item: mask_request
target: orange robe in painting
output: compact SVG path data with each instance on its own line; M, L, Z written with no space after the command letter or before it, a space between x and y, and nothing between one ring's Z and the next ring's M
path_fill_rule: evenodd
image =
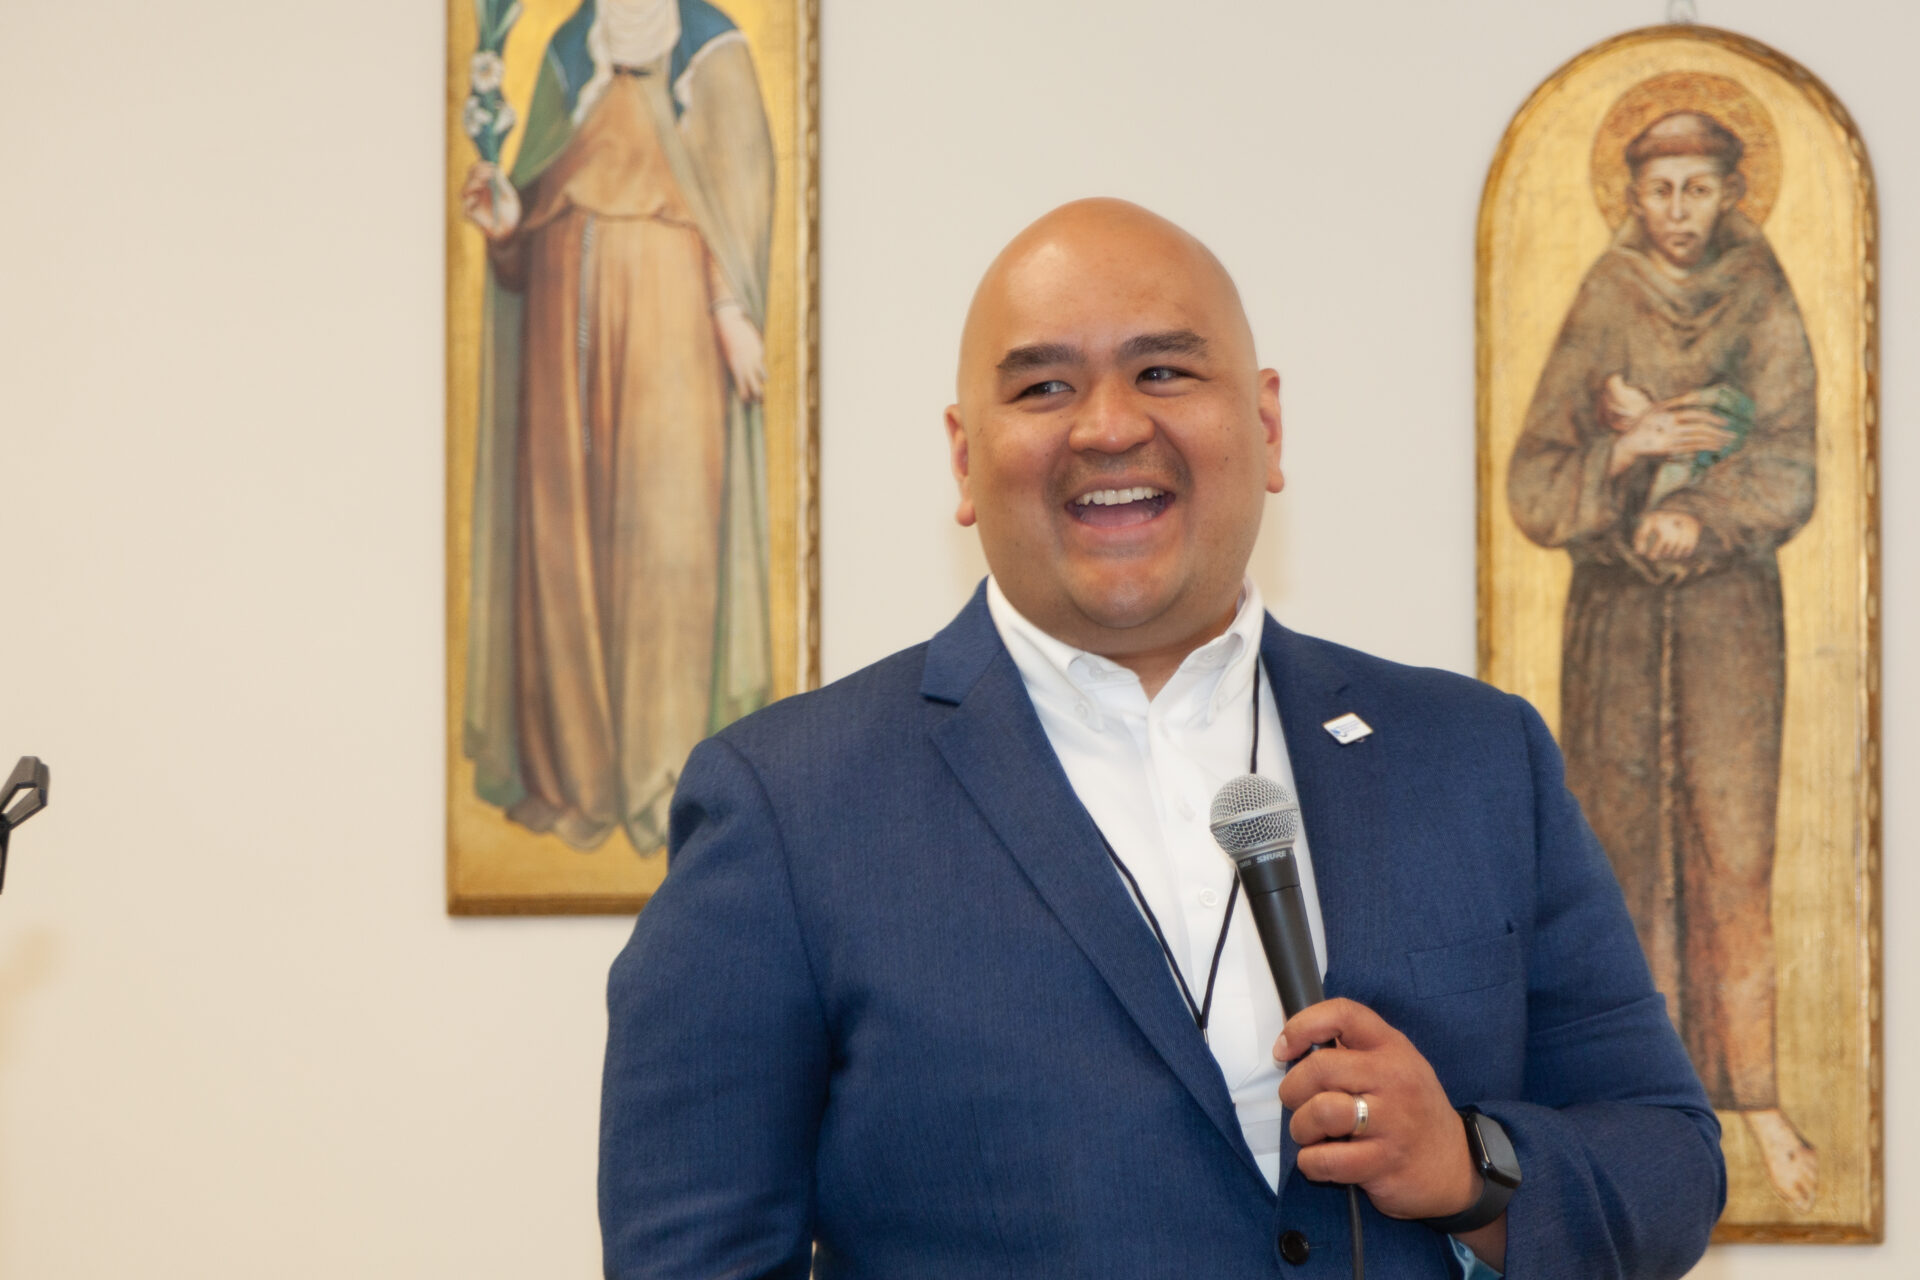
M1729 1110L1777 1107L1774 1049L1775 968L1771 923L1772 877L1785 678L1783 606L1775 549L1807 522L1815 497L1815 374L1805 330L1788 283L1762 232L1736 211L1720 220L1708 259L1680 281L1660 270L1637 219L1630 219L1584 280L1538 383L1509 471L1509 504L1517 524L1535 543L1567 549L1573 564L1563 638L1561 736L1569 783L1614 864L1657 982L1715 1105ZM1752 427L1742 445L1678 489L1651 500L1660 460L1644 458L1615 478L1606 475L1614 436L1599 410L1608 377L1616 374L1657 401L1716 386L1734 387L1753 401ZM1654 508L1691 514L1703 527L1698 549L1682 562L1650 562L1632 548L1639 517Z
M709 730L729 388L710 313L726 291L664 155L637 74L618 74L563 150L523 194L524 215L516 235L491 250L499 283L524 295L513 593L514 707L525 796L509 809L513 820L590 848L621 824L664 841L665 809L686 751Z

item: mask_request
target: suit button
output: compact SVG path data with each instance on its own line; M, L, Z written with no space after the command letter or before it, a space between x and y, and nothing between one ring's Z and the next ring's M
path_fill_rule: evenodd
M1278 1246L1281 1257L1290 1264L1298 1265L1306 1263L1311 1251L1310 1244L1304 1235L1296 1230L1288 1230L1279 1235Z

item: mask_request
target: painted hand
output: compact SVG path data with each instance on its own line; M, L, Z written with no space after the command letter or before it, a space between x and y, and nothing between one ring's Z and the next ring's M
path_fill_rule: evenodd
M1626 382L1622 374L1614 373L1607 378L1600 400L1600 416L1607 426L1615 432L1624 432L1638 419L1654 408L1654 402L1648 394Z
M767 378L764 344L761 334L737 302L724 302L714 310L715 330L734 385L741 398L749 403L757 402L763 397Z
M1653 406L1634 419L1613 441L1609 472L1613 476L1625 471L1640 456L1666 457L1716 451L1733 442L1737 437L1724 426L1725 419L1719 412L1705 406L1705 392L1691 392Z
M485 161L478 161L471 167L460 194L462 213L491 240L501 240L510 236L518 226L522 213L519 196L512 184L505 180L497 166Z
M1691 555L1697 547L1701 533L1701 524L1696 517L1682 512L1655 510L1641 515L1632 543L1637 552L1651 560L1681 560Z

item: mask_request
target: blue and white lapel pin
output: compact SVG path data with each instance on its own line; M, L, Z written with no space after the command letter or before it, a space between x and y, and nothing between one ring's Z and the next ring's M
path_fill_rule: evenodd
M1374 730L1356 714L1350 712L1324 722L1323 727L1342 746L1353 744L1371 735Z

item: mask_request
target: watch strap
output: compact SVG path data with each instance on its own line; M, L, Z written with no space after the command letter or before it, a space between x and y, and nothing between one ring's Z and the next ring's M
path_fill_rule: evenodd
M1519 1182L1517 1170L1511 1175L1496 1169L1477 1125L1483 1124L1498 1127L1498 1122L1470 1106L1459 1110L1476 1171L1482 1179L1481 1191L1475 1203L1455 1215L1421 1220L1431 1229L1450 1235L1476 1230L1492 1223L1504 1213Z

